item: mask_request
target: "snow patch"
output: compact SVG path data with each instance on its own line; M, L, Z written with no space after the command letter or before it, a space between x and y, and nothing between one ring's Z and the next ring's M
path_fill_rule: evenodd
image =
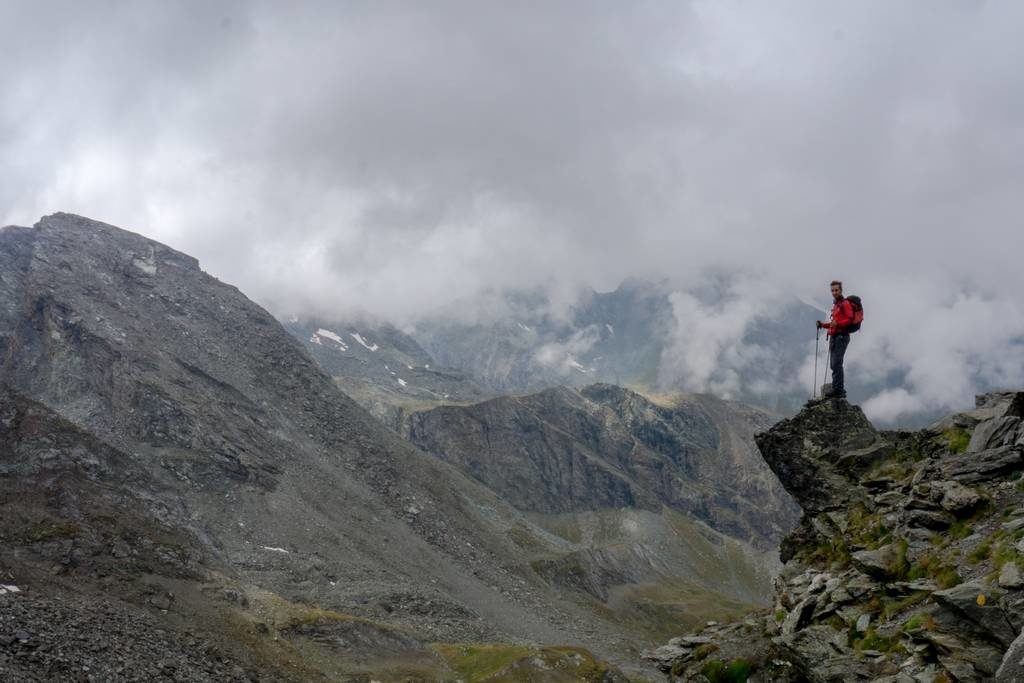
M401 378L397 378L397 381L403 388L407 386L407 382L403 379Z
M329 339L337 343L342 351L347 351L348 347L340 336L334 332L320 327L314 335L315 340L310 340L322 345L320 338L324 338Z
M21 592L20 588L14 585L0 585L0 596L9 593L17 593Z
M346 344L340 336L332 331L321 328L316 333L318 336L330 339L335 342L341 346L343 350L347 350L348 348Z
M532 331L532 328L531 328L523 323L517 321L517 325L522 329L526 331Z
M606 322L605 326L609 333L614 336L615 332L614 328L611 324L607 323Z
M277 547L259 546L263 549L268 551L286 554L290 554L290 552L285 549Z
M376 344L371 344L366 341L358 332L349 334L354 339L360 344L369 350L373 352L378 350L379 346Z
M322 346L322 342L320 338L317 334L313 334L310 339L309 341L318 345Z

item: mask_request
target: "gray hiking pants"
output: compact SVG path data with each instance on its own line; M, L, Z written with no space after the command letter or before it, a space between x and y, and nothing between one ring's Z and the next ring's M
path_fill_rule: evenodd
M830 365L832 372L832 391L837 394L841 394L845 392L844 379L844 356L850 341L850 334L846 333L842 333L829 337L829 351Z

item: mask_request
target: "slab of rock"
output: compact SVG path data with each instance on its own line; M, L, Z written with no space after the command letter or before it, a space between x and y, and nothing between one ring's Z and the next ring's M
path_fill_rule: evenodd
M898 558L895 544L890 544L874 550L864 550L853 553L851 559L855 567L874 579L885 581L895 578L893 571L895 563Z
M803 628L808 624L817 604L817 596L811 595L800 602L796 606L786 617L782 624L781 631L783 635L787 635L792 634Z
M1021 573L1015 561L1008 561L1003 564L998 579L998 583L1000 587L1010 589L1016 589L1024 586L1024 579L1022 579Z
M646 660L653 662L661 671L667 673L677 661L684 661L690 657L691 653L690 649L675 645L670 643L651 650L645 650L641 652L641 657Z
M925 579L918 579L918 580L907 582L899 582L895 585L899 588L908 592L922 592L920 591L933 592L939 590L938 585L932 581Z
M875 503L880 506L885 507L893 507L905 501L907 497L906 494L899 491L887 491L875 497Z
M988 411L992 418L1008 416L1024 417L1024 392L990 392L985 394L975 395L976 411Z
M855 475L865 472L875 465L891 456L894 451L893 444L881 440L866 447L848 450L836 461L837 468L847 474Z
M943 464L943 472L946 478L953 479L965 484L974 484L1004 477L1008 474L1024 468L1024 451L1018 446L1009 445L976 453L967 454L949 459Z
M967 449L967 453L975 453L990 449L1013 444L1016 438L1016 433L1021 423L1021 418L1016 416L1005 416L979 423L973 433Z
M1005 654L1002 662L995 676L995 680L999 683L1013 683L1024 681L1024 631L1023 631L1012 643Z
M1005 647L1009 646L1018 633L1012 627L1005 614L998 604L998 600L1004 595L1005 591L987 584L975 581L964 583L949 589L932 593L932 597L938 605L957 616L970 622L989 638Z
M941 530L949 528L955 520L951 515L945 512L938 512L923 510L908 510L904 515L904 521L908 527L916 527L934 530Z
M940 433L952 428L970 429L982 422L996 419L1007 416L1024 417L1024 392L996 392L985 394L977 395L975 399L976 405L975 409L951 415L941 419L929 426L929 432Z
M1013 532L1024 528L1024 517L1021 517L1002 523L1002 528L1008 531Z

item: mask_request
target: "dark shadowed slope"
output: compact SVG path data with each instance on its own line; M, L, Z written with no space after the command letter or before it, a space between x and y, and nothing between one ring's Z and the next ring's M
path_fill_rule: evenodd
M521 510L548 514L628 507L656 511L665 506L700 520L721 531L768 549L775 546L783 533L796 523L797 508L752 446L753 432L770 424L770 418L763 413L706 397L664 397L662 405L627 389L611 385L592 385L578 391L562 387L520 397L503 397L468 406L444 406L411 415L406 422L406 435L417 444L487 485Z

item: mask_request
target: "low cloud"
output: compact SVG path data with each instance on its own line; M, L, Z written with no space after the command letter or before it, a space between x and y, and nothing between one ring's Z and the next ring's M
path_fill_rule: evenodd
M728 394L806 380L801 369L753 386L748 370L771 361L772 348L737 341L761 313L743 296L721 305L693 298L695 274L711 269L759 274L749 298L764 290L818 298L834 276L865 297L869 320L850 348L851 372L878 379L898 377L921 407L962 404L976 388L1022 383L1020 187L1024 178L1024 89L1021 3L745 2L521 3L149 2L75 2L5 3L0 10L0 91L0 223L29 224L54 210L79 213L146 234L198 257L206 269L280 314L311 313L335 318L365 312L406 326L462 301L513 288L543 287L559 293L561 311L581 285L607 291L629 275L677 283L677 330L663 371L687 385ZM881 393L869 404L877 416L893 416L901 402Z
M591 370L580 362L580 358L591 349L601 338L600 329L595 325L590 325L576 331L564 342L549 342L539 346L534 355L534 360L540 365L547 368L554 369L560 374L567 377L579 374L585 374Z

